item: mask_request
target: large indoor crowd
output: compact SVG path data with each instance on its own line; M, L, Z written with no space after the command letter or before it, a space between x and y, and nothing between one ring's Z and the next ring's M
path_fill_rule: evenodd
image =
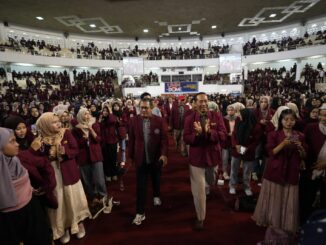
M102 213L110 213L114 202L108 183L118 180L127 161L137 165L136 214L132 224L141 225L145 218L145 176L152 175L154 205L161 206L160 185L160 171L167 163L167 149L168 131L172 133L176 148L184 158L189 156L191 188L194 200L196 217L195 230L203 230L206 213L206 197L218 178L228 182L229 194L234 196L239 190L239 171L242 167L242 186L246 197L253 197L252 180L262 183L253 218L257 224L268 227L267 232L277 233L280 239L297 240L300 225L304 225L311 213L326 206L325 164L326 106L324 93L313 91L306 93L273 83L274 79L279 76L290 80L293 75L284 69L276 70L258 70L249 74L263 89L276 92L267 95L261 90L252 90L241 96L199 93L195 95L166 96L153 98L146 92L139 98L124 97L115 99L106 91L97 91L95 82L91 88L81 84L79 91L77 84L95 80L111 80L116 75L111 71L102 71L93 75L88 72L74 73L76 85L60 86L67 83L67 73L13 73L14 78L20 79L33 77L37 83L32 85L27 83L27 93L8 86L12 91L1 98L0 118L1 134L0 140L2 168L1 179L5 180L5 184L0 186L1 232L6 231L9 245L23 240L26 244L49 244L58 238L63 243L69 242L71 233L82 239L86 233L83 221L88 218L95 218ZM44 83L50 85L59 84L57 97L41 97L40 85ZM65 89L82 92L77 96L62 93ZM29 221L18 229L22 215ZM309 77L309 66L303 73Z

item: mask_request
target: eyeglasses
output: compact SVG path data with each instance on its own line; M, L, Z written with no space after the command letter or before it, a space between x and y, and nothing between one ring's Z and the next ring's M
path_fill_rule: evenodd
M151 107L140 107L141 110L147 110Z

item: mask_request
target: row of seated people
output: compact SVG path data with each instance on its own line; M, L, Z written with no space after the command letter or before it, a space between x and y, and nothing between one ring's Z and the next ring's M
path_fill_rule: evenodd
M284 92L286 93L296 91L301 93L305 93L305 91L309 91L316 92L316 83L320 82L319 76L323 74L320 70L314 69L311 65L307 64L306 65L302 72L300 81L296 81L296 70L297 66L296 63L288 70L284 67L277 69L266 68L264 69L258 69L248 72L248 78L245 82L245 91L252 93L260 93L264 91L272 91L275 93L280 93Z
M93 41L86 44L81 44L77 43L76 47L73 47L68 50L68 54L63 55L83 59L121 60L125 57L137 57L141 56L150 60L175 59L195 59L199 58L203 59L208 58L218 58L220 54L229 53L229 45L209 45L208 50L196 47L190 48L155 48L139 49L137 44L133 49L129 47L129 48L121 50L112 47L110 44L108 48L100 48L95 45ZM244 55L250 55L255 54L277 52L287 50L295 49L303 46L321 44L326 44L326 30L322 32L320 31L314 34L305 33L303 37L299 37L295 39L289 37L285 37L281 40L265 41L266 42L258 41L254 38L243 45L243 51ZM26 40L23 38L19 40L13 38L9 38L9 42L2 45L0 45L0 51L5 51L6 48L18 51L23 47L27 48L29 53L37 55L44 55L46 54L38 52L35 48L39 50L46 49L50 51L50 53L46 55L54 56L63 56L60 45L54 45L48 44L43 40L35 42L34 40Z
M19 72L13 71L12 73L13 81L9 81L5 80L1 85L5 90L3 97L8 99L16 99L19 94L22 94L28 97L35 96L41 101L45 101L51 99L62 99L66 96L76 97L88 94L95 98L98 95L102 96L107 95L114 95L114 80L116 80L116 72L113 70L100 70L93 74L88 71L79 72L78 74L76 70L73 71L74 77L74 81L70 81L70 78L66 70L62 72L46 72L42 73L38 71L32 72ZM25 84L21 84L21 80L25 80Z
M140 87L150 86L157 85L159 84L158 75L155 73L150 72L149 74L145 74L140 76L141 77L128 77L124 78L121 84L121 88Z
M52 57L53 56L59 56L59 53L61 50L60 44L56 45L51 44L47 43L43 40L39 40L35 41L34 39L28 39L26 40L23 36L20 40L16 37L13 38L11 37L8 38L8 43L5 43L2 48L2 52L4 47L5 48L11 49L17 51L21 51L26 48L28 54L29 53L33 55L42 55L42 50L46 50L50 52Z
M215 73L217 74L213 74L205 75L204 78L203 84L217 84L221 85L228 84L239 84L241 83L241 79L240 76L236 76L231 82L229 74L219 74L219 72Z
M246 43L243 47L243 55L250 55L266 53L270 53L296 49L300 47L309 46L320 44L326 44L326 30L323 32L320 31L315 34L310 35L307 33L305 33L304 37L299 37L295 39L289 37L285 37L278 41L277 40L269 41L258 41L254 37L253 40Z

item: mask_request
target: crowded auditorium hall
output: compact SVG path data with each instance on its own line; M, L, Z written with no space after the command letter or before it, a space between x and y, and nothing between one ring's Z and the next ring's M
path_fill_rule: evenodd
M326 0L257 0L235 1L209 0L128 0L10 1L0 0L0 245L113 245L148 244L153 245L180 244L261 245L326 245Z

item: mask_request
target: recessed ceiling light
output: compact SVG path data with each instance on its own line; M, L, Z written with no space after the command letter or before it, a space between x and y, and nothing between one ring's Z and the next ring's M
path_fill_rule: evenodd
M211 27L212 29L216 29L218 27L216 25L212 25Z
M268 17L273 18L277 16L275 15L277 14L273 13Z
M95 24L91 24L89 25L91 28L95 28L97 26Z
M180 27L178 29L180 32L182 28Z
M37 16L36 19L40 20L44 20L44 18L40 16Z
M143 31L144 33L148 33L148 29L144 29Z

